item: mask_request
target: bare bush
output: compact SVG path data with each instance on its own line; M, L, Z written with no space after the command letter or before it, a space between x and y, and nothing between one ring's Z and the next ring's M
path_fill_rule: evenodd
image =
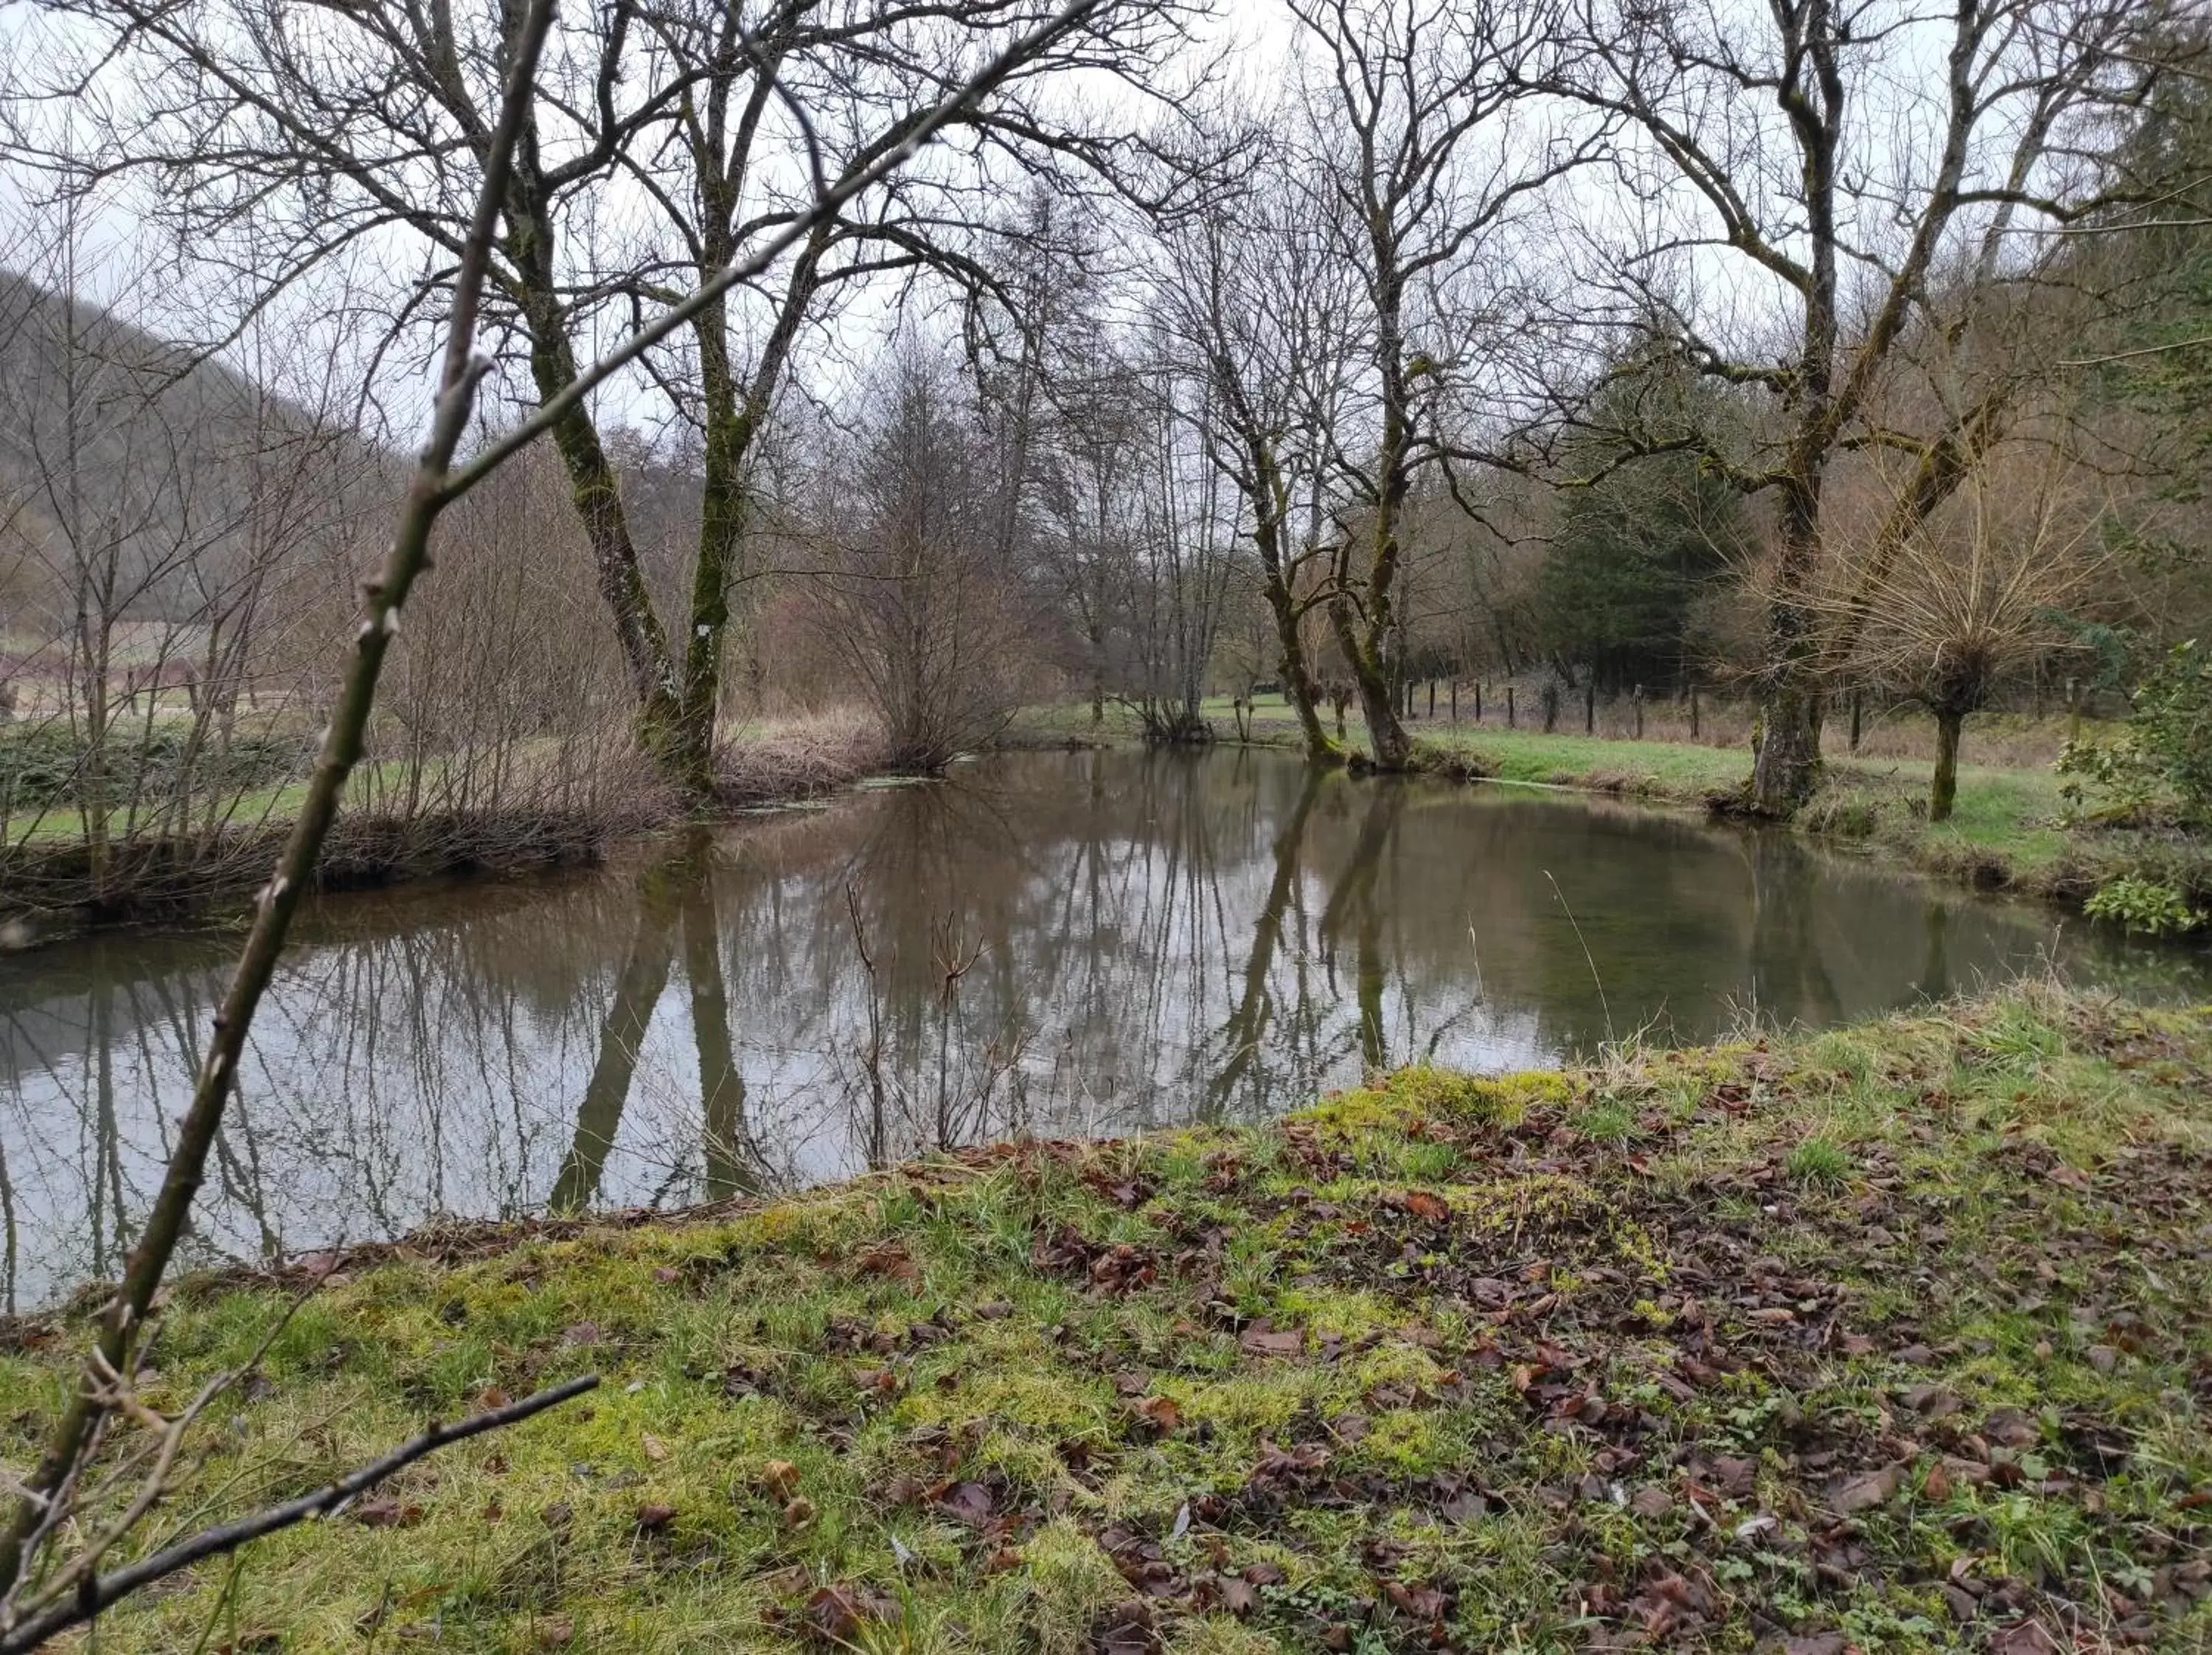
M2093 519L2063 488L2052 480L1984 476L1976 476L1952 508L1901 538L1878 577L1863 584L1858 600L1863 629L1855 659L1860 671L1927 709L1936 725L1935 769L1928 806L1929 820L1944 821L1954 808L1960 733L1967 716L1983 709L2004 675L2071 642L2060 623L2066 611L2088 587L2100 563L2089 538Z
M986 742L1006 727L1018 703L1032 617L1013 571L999 554L997 479L971 411L947 365L909 340L896 358L859 440L830 458L819 496L824 565L814 624L842 665L851 688L879 720L889 758L898 766L928 771Z

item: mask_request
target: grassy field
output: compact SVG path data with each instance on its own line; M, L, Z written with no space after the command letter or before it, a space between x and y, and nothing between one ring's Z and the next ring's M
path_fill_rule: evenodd
M726 787L741 802L810 796L869 773L881 765L880 740L863 720L834 715L811 719L756 719L734 725L723 731ZM376 811L392 795L414 784L423 795L434 798L449 773L465 779L461 758L432 758L417 764L407 760L368 761L357 767L349 782L348 796L358 810ZM308 783L302 781L244 790L217 802L218 815L238 829L289 824L305 800ZM85 831L84 812L72 807L55 807L44 812L23 811L0 821L0 845L45 846L82 842ZM557 756L550 738L525 744L520 754L526 764ZM130 811L118 807L109 813L111 836L122 837L134 827ZM204 818L209 801L198 801L194 819ZM149 812L142 808L136 826L143 833Z
M1923 817L1933 760L1908 754L1855 757L1834 751L1832 741L1824 786L1796 824L1802 831L1881 848L1931 872L2078 904L2120 873L2136 873L2173 885L2203 906L2212 904L2212 848L2172 836L2066 824L2061 779L2045 762L2005 766L1961 764L1955 812L1948 822L1931 824ZM1462 766L1496 780L1584 789L1694 806L1741 788L1752 762L1745 745L1720 745L1505 728L1494 710L1488 723L1420 719L1410 725L1419 749L1446 767ZM1085 706L1056 706L1030 710L1018 728L1032 740L1134 741L1140 733L1133 718L1114 709L1095 727ZM1252 728L1255 742L1296 747L1297 724L1286 707L1273 698L1261 702ZM2039 732L2008 727L1996 739L1979 744L2016 753L2050 745ZM1225 698L1206 707L1217 731L1234 733L1233 712ZM1365 739L1355 717L1347 730L1347 745L1364 750ZM1910 745L1911 732L1890 729L1887 745ZM1964 750L1971 757L1978 745L1971 725Z
M1935 865L1972 864L1984 856L2002 862L2007 883L2036 884L2058 866L2070 848L2069 836L2058 822L2065 809L2060 779L2048 769L2007 769L1961 764L1956 808L1949 822L1930 824L1913 807L1924 802L1932 776L1933 761L1907 758L1874 759L1829 758L1827 782L1807 813L1811 831L1908 843L1921 861ZM1590 788L1696 804L1740 788L1749 769L1749 754L1743 750L1432 724L1422 737L1435 750L1472 758L1500 780Z
M205 819L211 801L219 821L230 829L248 830L290 824L306 799L309 783L303 780L242 790L222 799L196 800L191 818L196 824ZM58 806L41 812L22 811L0 824L0 844L45 846L82 842L86 832L85 813L77 808ZM349 798L368 800L373 809L382 793L406 787L415 769L407 760L363 763L349 781ZM126 806L110 811L107 824L112 839L145 832L155 812L142 805L135 818ZM443 778L444 762L434 760L421 765L420 789L433 796Z
M246 790L222 801L216 809L219 818L231 826L247 829L293 819L305 798L308 784L303 782ZM88 832L86 813L75 807L58 806L41 812L24 812L7 819L0 832L0 844L35 846L82 843ZM112 837L120 838L144 830L149 812L140 809L135 820L130 809L118 807L108 812L108 830ZM204 818L207 806L203 802L194 813L195 822Z
M289 1532L107 1617L99 1650L952 1651L1042 1654L1628 1648L2043 1652L2212 1646L2212 1013L2157 1013L2030 995L1782 1044L1615 1057L1596 1068L1480 1080L1411 1069L1270 1126L983 1151L771 1204L689 1220L454 1232L353 1258L294 1311L283 1283L186 1287L158 1335L146 1395L172 1408L282 1331L211 1425L149 1542L324 1481L423 1424L590 1369L605 1383L585 1400L419 1465L337 1520ZM82 1331L21 1328L0 1367L7 1460L24 1463Z

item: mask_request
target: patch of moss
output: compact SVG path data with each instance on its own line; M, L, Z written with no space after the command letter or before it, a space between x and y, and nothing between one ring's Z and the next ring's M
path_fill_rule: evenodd
M1392 1072L1369 1086L1339 1094L1295 1117L1346 1134L1378 1129L1400 1130L1425 1120L1509 1127L1519 1123L1534 1107L1565 1105L1574 1095L1571 1079L1556 1072L1520 1072L1495 1076L1470 1076L1422 1064Z

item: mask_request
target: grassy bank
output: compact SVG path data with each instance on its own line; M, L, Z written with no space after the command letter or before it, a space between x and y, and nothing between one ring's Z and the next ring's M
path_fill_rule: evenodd
M2212 1013L2157 1013L2029 996L1788 1043L1620 1058L1591 1070L1479 1081L1414 1069L1275 1125L981 1152L766 1206L692 1219L461 1232L355 1259L298 1310L214 1428L161 1524L173 1532L313 1485L439 1417L593 1368L607 1383L584 1402L418 1466L344 1518L285 1535L104 1622L100 1649L1206 1651L1784 1646L1790 1650L2205 1648L2212 1640ZM158 1339L149 1396L176 1406L216 1368L245 1360L287 1311L281 1283L182 1290ZM37 1329L0 1366L9 1462L57 1397L70 1337Z
M528 760L550 761L551 753L528 754L486 782L457 759L363 764L349 784L349 802L317 871L320 888L345 891L459 873L592 861L618 837L647 833L680 817L679 802L630 752L617 746L599 770L541 786ZM0 928L33 940L95 924L171 918L240 906L266 878L307 791L303 782L245 790L193 812L191 820L219 824L181 835L162 830L151 810L111 812L97 863L82 812L58 808L0 824ZM734 812L815 798L880 772L886 763L882 739L862 721L837 718L750 723L727 733L719 779L721 802Z
M1924 819L1933 760L1905 755L1856 758L1831 751L1824 785L1796 824L1803 831L1880 849L1929 873L2078 905L2115 877L2134 875L2171 885L2200 908L2212 908L2212 847L2179 835L2066 824L2061 780L2048 765L1960 765L1954 815L1941 824ZM1504 728L1494 710L1490 723L1420 719L1411 725L1420 751L1441 768L1507 782L1558 786L1698 807L1741 788L1751 763L1747 747ZM1033 709L1024 720L1022 733L1039 742L1134 742L1140 734L1134 720L1110 710L1104 724L1092 726L1087 707ZM1296 748L1296 724L1280 705L1263 702L1252 728L1258 745ZM1225 703L1212 721L1226 735L1236 727ZM1356 751L1365 745L1356 721L1346 739ZM2002 745L2017 749L2038 745L2016 736Z

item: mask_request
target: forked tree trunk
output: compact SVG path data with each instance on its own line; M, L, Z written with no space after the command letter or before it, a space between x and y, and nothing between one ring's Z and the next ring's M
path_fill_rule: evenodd
M1348 605L1338 600L1330 605L1331 618L1341 650L1351 669L1369 733L1374 764L1382 770L1406 770L1411 759L1412 744L1397 712L1395 691L1375 643L1373 625L1360 625Z

